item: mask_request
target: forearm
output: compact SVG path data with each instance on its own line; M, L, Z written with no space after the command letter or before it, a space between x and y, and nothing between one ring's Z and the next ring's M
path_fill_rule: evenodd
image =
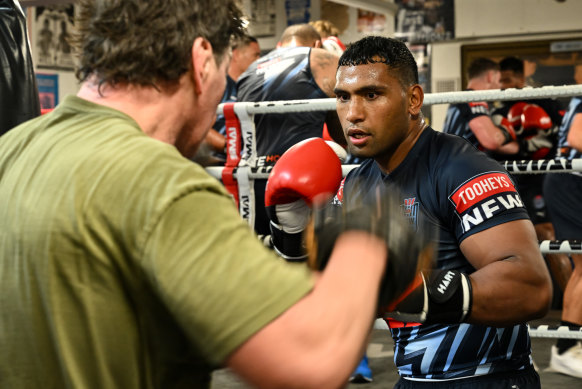
M337 241L334 252L325 270L318 279L313 291L243 345L244 353L235 353L228 365L256 386L263 387L284 387L289 383L298 388L321 387L338 387L344 385L351 371L355 366L363 351L376 313L379 284L385 268L386 248L383 242L364 233L352 232L342 235ZM248 363L243 355L253 355L253 360L261 363ZM265 378L265 372L270 372Z
M473 300L471 313L467 321L472 323L499 326L505 326L527 321L541 317L546 314L551 298L551 283L541 256L534 267L530 261L524 261L514 257L492 263L478 270L470 275L473 292Z

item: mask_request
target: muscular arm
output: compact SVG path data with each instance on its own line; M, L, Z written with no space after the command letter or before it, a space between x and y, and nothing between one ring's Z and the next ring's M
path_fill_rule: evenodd
M567 138L567 141L570 146L581 152L582 152L582 114L579 113L575 115L569 130Z
M529 220L518 220L499 225L473 235L464 240L460 247L467 260L478 270L470 275L473 289L473 306L468 322L500 326L514 324L543 316L549 308L552 293L550 277L540 251L534 228Z
M349 375L357 363L363 352L375 313L379 284L385 265L386 246L380 241L360 232L348 232L338 239L334 252L325 270L318 279L312 292L252 337L233 353L227 361L227 365L252 384L262 388L298 387L303 388L340 387L346 383Z
M469 123L471 130L475 135L479 142L485 149L506 154L516 154L519 150L519 145L515 142L511 142L504 145L505 137L501 131L495 125L489 116L484 115L472 119Z

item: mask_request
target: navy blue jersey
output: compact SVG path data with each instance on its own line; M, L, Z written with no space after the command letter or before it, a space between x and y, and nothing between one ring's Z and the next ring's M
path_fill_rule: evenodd
M582 113L582 97L573 97L570 102L566 113L562 121L562 125L560 127L558 135L558 157L570 159L578 158L582 158L582 153L571 147L567 141L567 137L574 118L576 114Z
M428 225L438 229L438 257L436 266L441 269L454 269L470 274L475 270L463 255L459 246L464 239L473 234L504 223L520 219L527 219L528 215L509 175L498 163L484 154L475 150L466 140L426 128L401 164L391 174L384 174L373 160L368 160L347 175L343 188L343 194L338 191L338 197L343 197L343 206L349 206L379 187L383 190L397 189L401 196L401 210L414 226ZM431 379L446 379L522 369L530 365L530 338L525 324L502 328L497 328L463 323L454 325L424 325L390 321L389 325L395 342L395 363L401 376Z
M306 47L278 48L253 63L239 79L237 85L238 101L246 102L315 99L328 97L317 84L310 69L310 48ZM296 113L255 115L257 151L259 165L273 165L281 154L293 145L305 139L312 137L321 137L327 112L323 111Z
M485 102L471 102L465 103L451 104L448 109L442 131L445 133L453 134L467 139L473 146L478 147L480 145L475 135L470 128L469 123L472 119L482 116L489 116L489 105Z

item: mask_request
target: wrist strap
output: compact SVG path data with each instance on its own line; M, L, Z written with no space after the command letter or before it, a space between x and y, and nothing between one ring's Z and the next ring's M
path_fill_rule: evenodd
M303 240L303 231L295 233L289 233L282 230L278 225L271 221L270 224L272 246L281 257L290 262L305 262L307 259L307 255Z
M442 270L431 275L429 284L427 285L429 301L426 323L459 323L464 321L470 314L472 307L472 288L469 276L454 270Z

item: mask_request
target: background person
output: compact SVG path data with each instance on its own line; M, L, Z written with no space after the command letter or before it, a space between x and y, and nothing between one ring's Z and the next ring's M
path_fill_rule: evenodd
M579 217L582 213L582 203L579 196L582 191L582 177L579 172L561 174L548 174L544 184L544 194L546 198L550 218L555 228L556 238L562 240L579 240L582 235L582 222ZM572 98L559 130L558 157L567 159L582 158L582 96ZM570 254L574 267L564 292L561 325L568 326L582 326L582 261L582 254ZM575 339L558 339L555 346L551 350L550 367L558 372L572 376L582 378L582 345ZM576 65L575 80L577 84L582 84L582 65Z
M344 52L346 48L344 44L339 38L339 31L335 25L331 22L327 20L318 20L309 22L309 24L315 28L320 35L322 42L322 48L323 48L339 56Z
M281 36L279 47L254 62L239 79L237 85L239 102L252 102L311 99L334 97L333 88L335 84L335 73L337 66L337 56L321 48L321 39L319 34L310 24L298 24L287 27ZM314 111L297 114L259 114L254 117L256 129L256 144L258 160L258 166L273 166L282 154L293 145L305 139L323 136L323 126L326 122L331 136L337 142L346 143L343 139L335 111ZM269 219L265 211L264 198L266 180L254 180L255 200L255 231L261 235L270 235Z
M448 108L443 127L443 132L460 136L465 138L476 147L482 150L506 154L516 154L519 150L519 145L515 142L516 136L509 123L494 123L489 113L489 106L487 102L452 103ZM499 80L500 76L499 65L495 62L486 58L477 58L470 63L468 70L468 79L467 90L483 90L496 89L500 87Z
M556 157L557 145L557 131L562 120L561 105L557 100L548 98L540 98L525 100L496 102L493 106L492 117L499 115L508 119L514 128L520 147L519 154L509 155L504 154L492 155L495 159L502 161L509 160L529 160L550 159ZM556 240L555 232L547 214L547 207L543 192L543 184L547 174L518 174L513 176L535 229L538 240ZM502 89L514 88L520 89L526 86L526 81L524 71L524 61L516 57L511 56L503 58L499 63L500 67L500 83ZM563 294L572 270L570 260L566 254L546 254L545 257L550 267L552 275Z
M76 4L78 14L74 44L80 60L77 75L82 84L77 96L68 96L53 112L24 123L2 136L0 143L0 262L0 379L3 387L147 388L210 387L210 371L226 365L255 387L338 387L344 384L362 352L376 312L379 287L386 265L386 242L363 231L348 231L340 235L326 270L318 274L280 260L262 245L240 217L227 191L201 167L190 160L211 125L224 90L230 38L241 34L242 16L235 0L150 0L146 1L82 0ZM355 317L344 321L346 310Z

